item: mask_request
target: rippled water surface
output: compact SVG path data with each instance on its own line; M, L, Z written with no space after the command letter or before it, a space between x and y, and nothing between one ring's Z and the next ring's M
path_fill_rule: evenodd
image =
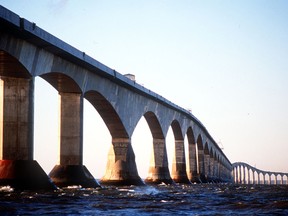
M4 187L0 188L0 215L41 215L39 214L64 215L144 215L288 215L288 186L273 185L271 186L244 186L224 184L199 184L195 185L177 185L169 186L163 185L155 186L105 187L97 189L83 189L75 187L60 190L53 192L14 192L10 188Z

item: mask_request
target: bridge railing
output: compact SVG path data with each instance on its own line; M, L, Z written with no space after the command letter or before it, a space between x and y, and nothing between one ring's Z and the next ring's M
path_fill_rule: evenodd
M232 173L233 179L235 184L256 184L277 185L287 185L288 183L288 173L279 172L267 171L261 170L246 163L242 162L237 162L232 164Z

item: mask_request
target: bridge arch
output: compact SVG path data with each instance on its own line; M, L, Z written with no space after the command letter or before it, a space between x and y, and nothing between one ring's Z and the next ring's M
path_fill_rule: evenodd
M57 72L51 71L52 72L47 72L39 76L42 78L50 84L60 93L73 93L82 94L82 91L80 87L76 81L73 78L66 74L61 72L62 71Z
M148 175L148 176L145 180L146 183L159 183L164 182L168 184L172 183L172 178L171 178L168 166L168 160L165 140L165 136L164 135L159 121L156 115L151 111L147 111L144 115L149 127L152 134L153 140L153 148Z
M111 104L101 93L94 91L90 90L92 91L85 92L84 96L85 100L86 98L98 112L102 118L106 125L112 137L112 139L115 138L115 139L120 138L129 138L128 134L123 124L123 123L118 114L114 108Z
M16 57L12 55L6 51L2 50L0 50L1 68L0 72L0 76L6 77L23 78L27 79L32 77L26 66Z

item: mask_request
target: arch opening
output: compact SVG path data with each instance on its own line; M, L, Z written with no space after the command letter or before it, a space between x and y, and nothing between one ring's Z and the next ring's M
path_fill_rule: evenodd
M135 154L135 158L138 171L141 178L143 179L147 178L149 169L152 152L153 144L153 138L149 127L147 122L144 117L143 115L140 120L138 122L133 132L131 140L133 149Z
M157 184L164 182L166 184L171 184L173 181L170 175L168 164L167 151L165 141L165 139L161 126L157 117L153 112L149 111L144 114L144 116L149 126L151 133L152 133L153 141L152 156L150 161L150 165L148 177L145 180L146 183L150 183Z

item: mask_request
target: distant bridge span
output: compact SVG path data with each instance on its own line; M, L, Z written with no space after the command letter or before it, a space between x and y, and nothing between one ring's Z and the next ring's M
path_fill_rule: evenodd
M232 164L233 170L233 177L234 183L239 184L270 184L268 185L275 184L288 184L288 173L278 172L264 171L243 162L237 162Z
M153 153L146 183L160 183L208 181L212 180L223 181L231 181L232 164L225 155L200 121L188 111L172 103L161 96L149 90L62 41L27 20L0 6L0 104L1 108L0 113L0 184L10 183L16 187L22 182L26 182L23 187L29 188L32 184L43 187L46 178L41 168L33 158L34 84L35 77L41 77L53 86L59 92L60 110L60 132L59 136L60 154L60 164L56 165L49 175L53 182L59 186L65 186L73 184L79 184L85 187L94 187L98 186L93 177L83 164L83 100L87 99L98 112L104 121L111 135L111 147L108 157L106 172L100 183L127 184L141 184L142 181L139 176L131 143L132 134L140 118L144 116L150 128L153 139ZM170 172L168 165L165 138L171 125L175 139L175 151L173 168ZM184 145L184 136L188 137L189 163L186 164Z

